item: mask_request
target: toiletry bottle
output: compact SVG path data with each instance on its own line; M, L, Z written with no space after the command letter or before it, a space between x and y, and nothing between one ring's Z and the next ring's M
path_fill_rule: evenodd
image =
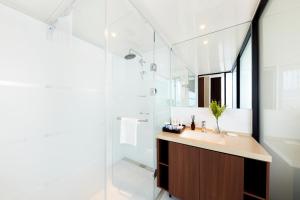
M195 130L195 115L192 115L192 121L191 126L191 130Z

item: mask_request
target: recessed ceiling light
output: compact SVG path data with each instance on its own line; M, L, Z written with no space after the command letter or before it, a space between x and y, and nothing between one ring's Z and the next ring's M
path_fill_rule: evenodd
M114 39L117 35L115 32L111 32L111 35Z
M207 25L203 24L201 26L200 24L200 29L203 30L207 27L205 26Z
M206 40L202 42L204 43L202 44L207 45L208 43L208 41Z

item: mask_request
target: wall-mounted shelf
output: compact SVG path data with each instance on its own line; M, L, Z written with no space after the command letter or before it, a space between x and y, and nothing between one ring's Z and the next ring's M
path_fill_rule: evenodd
M265 198L260 197L250 193L244 192L244 200L265 200Z
M157 159L158 157L157 164L158 174L157 183L159 187L164 189L167 190L169 189L169 148L169 142L164 140L157 140Z
M244 163L244 199L246 200L250 199L257 200L262 200L269 199L269 163L251 159L245 159Z
M161 165L168 167L168 164L162 163L158 163Z

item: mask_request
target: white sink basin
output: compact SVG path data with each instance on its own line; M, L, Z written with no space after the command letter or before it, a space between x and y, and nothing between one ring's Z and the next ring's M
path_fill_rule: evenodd
M180 134L180 137L191 139L205 141L203 142L208 142L221 144L225 144L225 142L224 135L211 133L201 132L195 131L191 131L187 130L189 131L184 131L184 132Z

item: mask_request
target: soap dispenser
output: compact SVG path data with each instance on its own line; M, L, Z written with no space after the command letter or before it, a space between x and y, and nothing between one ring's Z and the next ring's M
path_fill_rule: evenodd
M192 118L191 129L191 130L195 130L195 115L191 115L193 116L190 118Z

